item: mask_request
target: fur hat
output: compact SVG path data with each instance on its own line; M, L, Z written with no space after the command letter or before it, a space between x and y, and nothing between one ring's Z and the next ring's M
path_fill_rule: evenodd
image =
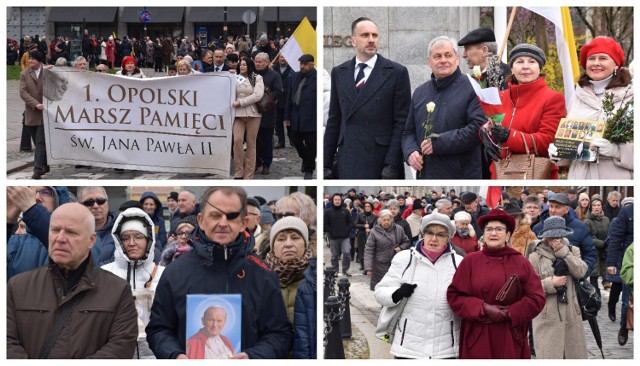
M429 225L437 224L444 227L448 230L450 240L455 235L456 229L454 225L451 221L448 216L435 212L430 214L423 217L421 223L421 232L423 233Z
M285 230L294 230L300 233L304 239L306 248L309 244L309 231L307 226L303 220L294 216L287 216L275 222L275 223L270 230L270 245L273 251L274 246L274 242L276 238L277 234Z
M465 211L458 211L454 216L454 221L458 221L461 222L465 221L470 223L471 221L471 215Z

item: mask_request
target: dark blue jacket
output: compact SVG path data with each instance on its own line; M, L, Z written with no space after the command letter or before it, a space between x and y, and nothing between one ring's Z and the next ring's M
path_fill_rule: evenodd
M433 153L424 157L423 168L420 173L419 179L482 179L482 171L480 141L478 137L479 128L487 120L467 76L463 75L458 68L453 74L439 80L432 75L431 80L420 86L414 92L402 139L402 149L404 161L415 151L421 152L420 146L425 136L424 124L428 116L426 105L431 102L435 102L435 108L431 115L431 133L436 133L440 136L432 139Z
M254 254L248 252L248 248L253 246L253 237L248 230L238 236L236 241L223 247L208 240L200 229L196 229L188 240L193 249L185 253L166 267L156 289L149 322L146 328L147 340L151 349L157 358L164 359L175 358L186 350L186 295L191 294L242 294L242 321L241 336L242 352L246 352L250 358L286 358L292 342L292 331L281 292L278 278L273 270Z
M286 105L287 97L291 83L292 83L293 77L296 73L293 70L288 64L283 73L280 70L280 64L273 66L273 71L280 75L282 81L283 89L283 95L284 97L279 100L277 104L278 109L284 110Z
M626 249L633 241L633 205L629 205L622 208L619 214L615 220L610 223L607 256L607 266L615 266L617 269L617 276L619 278L622 262Z
M362 90L358 93L355 86L355 57L333 68L331 72L331 92L329 113L324 136L324 167L332 170L337 179L380 179L382 171L386 165L394 165L402 178L404 173L401 146L402 133L407 117L411 100L411 87L407 68L378 54L376 63Z
M294 99L303 76L300 72L294 74L291 84L288 89L288 95L286 98L286 105L285 109L284 120L291 120L291 130L297 132L317 132L317 70L313 69L310 73L302 89L300 103L298 106L294 105Z
M316 331L316 322L317 274L316 259L309 260L309 266L304 273L305 278L298 288L295 301L294 310L294 338L293 359L316 359L317 352L316 347L317 332Z
M586 273L588 276L591 272L596 262L596 254L597 256L595 245L593 244L592 237L586 224L576 218L570 213L564 216L566 226L572 229L575 232L567 238L572 246L577 246L580 250L580 254L582 261L586 263L588 267ZM548 211L547 210L545 216L541 215L540 220L531 230L534 232L538 237L543 228L544 220L549 217Z
M154 262L157 264L160 260L162 252L167 242L167 235L165 225L165 221L163 217L163 208L162 204L154 192L144 192L139 200L141 204L148 198L152 198L156 204L156 208L154 214L150 216L155 226L156 234L156 238L154 254Z
M116 213L109 211L107 215L107 221L103 227L96 231L97 237L97 241L95 245L99 250L101 254L97 257L98 265L101 266L110 263L114 261L115 246L112 234L113 225L118 215Z

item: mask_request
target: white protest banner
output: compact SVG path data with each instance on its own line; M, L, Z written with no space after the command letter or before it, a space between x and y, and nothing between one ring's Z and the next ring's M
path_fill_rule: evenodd
M79 164L95 166L163 172L182 172L215 174L227 178L229 174L233 119L235 112L231 104L235 100L236 76L229 73L211 73L189 76L142 79L129 78L66 68L55 68L45 71L45 131L48 163L53 164Z

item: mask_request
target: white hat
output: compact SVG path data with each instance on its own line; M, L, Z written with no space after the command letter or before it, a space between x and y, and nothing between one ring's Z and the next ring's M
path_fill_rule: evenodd
M454 221L458 221L461 222L465 221L470 223L471 221L471 215L465 211L458 211L454 216Z
M147 237L148 239L149 235L147 229L141 220L129 220L122 224L122 226L120 232L121 233L128 231L137 231L141 233Z

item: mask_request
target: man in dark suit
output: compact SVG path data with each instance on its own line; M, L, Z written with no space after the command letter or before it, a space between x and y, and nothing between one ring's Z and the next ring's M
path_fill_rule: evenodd
M316 121L317 109L316 89L317 81L317 72L314 67L314 57L309 54L304 54L299 58L300 66L300 72L294 74L292 83L288 90L284 115L284 122L291 130L291 136L298 154L303 161L302 169L304 173L304 179L311 179L315 169L317 125Z
M45 56L37 50L34 50L29 52L29 67L20 73L20 86L19 93L21 98L25 103L25 125L35 145L34 170L32 177L34 179L40 179L42 175L50 171L47 162L45 143L45 137L43 123L43 112L44 108L43 99L43 90L44 82L43 65L45 61Z
M403 178L404 167L402 159L401 142L403 127L408 114L411 97L409 76L406 67L385 58L377 53L378 43L378 28L372 20L362 17L353 21L351 41L356 51L356 57L332 69L331 76L331 99L328 118L324 138L324 178L353 179L390 179Z

